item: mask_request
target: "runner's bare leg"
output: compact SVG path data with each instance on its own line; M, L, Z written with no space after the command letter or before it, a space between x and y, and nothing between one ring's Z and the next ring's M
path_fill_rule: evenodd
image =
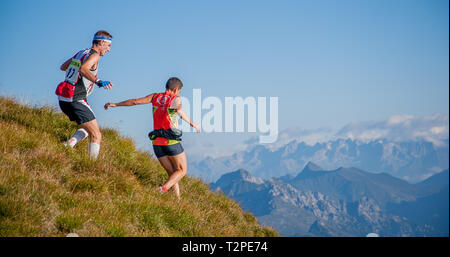
M86 122L81 124L80 126L85 129L88 133L90 137L90 142L100 144L102 137L98 124L96 119L93 120L88 122Z
M102 136L97 122L95 118L94 120L81 124L81 127L85 129L88 133L90 137L90 142L88 148L88 153L91 158L95 160L98 158L100 148L100 144L102 137Z
M172 164L173 169L174 167L174 171L170 176L167 182L163 185L165 188L169 189L180 181L187 173L187 163L186 156L185 152L172 156L167 156Z
M166 171L168 173L169 177L174 173L174 168L172 165L171 161L170 161L168 156L165 156L158 158L159 161ZM173 185L173 187L174 191L178 199L180 199L180 195L179 184L177 183Z

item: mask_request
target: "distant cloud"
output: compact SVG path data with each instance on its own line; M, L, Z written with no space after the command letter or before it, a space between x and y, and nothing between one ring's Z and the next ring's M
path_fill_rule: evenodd
M432 143L436 146L444 146L448 145L449 133L449 116L446 114L437 113L432 115L420 116L410 115L410 114L390 116L387 120L379 121L355 121L348 124L336 131L330 128L307 129L303 129L299 127L290 128L280 131L277 142L266 146L270 149L274 150L292 141L296 141L303 142L310 145L340 138L356 140L367 142L380 139L384 139L395 142L425 140ZM256 137L252 137L244 142L249 148L259 143Z
M304 129L300 127L294 127L283 130L279 132L277 141L271 144L264 144L269 149L274 150L292 141L300 141L310 145L314 145L318 142L324 142L330 140L333 136L335 132L333 129L325 127L314 129ZM244 142L249 148L255 145L259 144L258 137L252 137Z
M449 115L437 113L432 115L423 116L405 115L396 115L389 117L386 121L354 122L345 126L336 133L336 137L341 138L346 138L357 139L363 141L368 141L380 139L385 139L398 142L400 141L421 140L425 140L431 142L437 146L442 146L447 144L446 141L449 137Z
M414 116L412 115L394 115L390 117L387 122L388 125L404 124L409 123L410 120L414 119Z

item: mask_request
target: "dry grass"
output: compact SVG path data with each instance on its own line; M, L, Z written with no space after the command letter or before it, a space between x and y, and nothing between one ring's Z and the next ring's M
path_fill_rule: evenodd
M34 108L17 104L14 99L0 97L0 236L64 236L71 231L83 236L277 236L277 232L269 228L260 226L254 216L243 211L238 204L222 194L212 193L207 185L197 179L186 177L179 183L183 198L179 203L173 194L160 195L155 189L167 179L167 175L159 163L146 153L137 151L132 140L120 136L114 129L102 129L103 140L98 161L91 161L87 155L87 139L72 149L64 147L62 142L68 139L77 129L76 124L72 123L62 114L55 111L48 107Z

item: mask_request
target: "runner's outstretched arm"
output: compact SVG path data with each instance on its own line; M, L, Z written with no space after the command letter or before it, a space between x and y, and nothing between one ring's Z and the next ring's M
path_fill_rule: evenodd
M153 93L151 94L141 98L133 99L128 99L128 100L117 103L106 103L104 106L104 107L106 111L109 107L128 106L132 106L136 105L147 104L151 102L154 94Z

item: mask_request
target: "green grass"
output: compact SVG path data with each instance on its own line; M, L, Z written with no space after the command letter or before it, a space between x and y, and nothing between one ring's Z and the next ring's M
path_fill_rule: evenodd
M182 200L178 202L173 193L162 195L155 189L167 179L167 173L150 154L136 150L134 142L129 138L122 137L115 129L105 128L101 129L103 137L100 154L97 161L91 161L87 155L88 140L84 140L73 149L64 147L62 143L70 137L78 128L76 124L69 121L64 115L49 107L31 107L18 104L14 99L0 97L0 236L64 236L72 231L82 236L109 236L113 237L134 236L280 236L277 232L271 228L260 226L253 215L243 211L237 203L222 194L211 192L208 186L199 180L188 176L181 180L180 185Z

